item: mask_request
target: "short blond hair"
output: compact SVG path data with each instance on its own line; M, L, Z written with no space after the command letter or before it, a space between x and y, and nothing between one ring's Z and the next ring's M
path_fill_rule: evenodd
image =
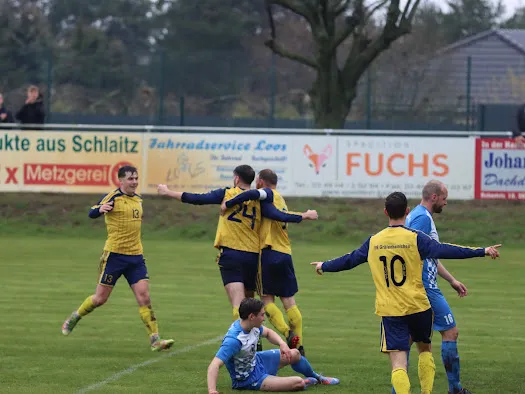
M428 201L434 193L438 196L441 196L444 192L444 188L445 186L443 182L436 180L430 180L424 187L422 191L422 196L423 200Z

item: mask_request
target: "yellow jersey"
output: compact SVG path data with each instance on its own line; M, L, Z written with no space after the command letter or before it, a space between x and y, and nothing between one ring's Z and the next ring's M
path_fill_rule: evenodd
M224 215L220 215L214 245L216 248L225 247L242 251L258 253L260 249L259 232L261 224L261 213L259 201L246 201L245 203L228 208ZM235 188L225 189L223 201L228 201L245 190L235 186Z
M143 214L142 201L142 197L136 194L132 196L124 194L119 188L103 197L101 201L92 207L89 216L95 218L101 215L99 211L100 206L113 201L113 210L104 214L105 221L107 232L107 239L104 246L104 251L128 255L139 255L143 254L143 248L141 240L141 226Z
M401 226L390 226L369 238L362 246L351 253L323 263L322 268L323 272L336 272L351 269L365 262L369 264L376 290L376 300L375 304L376 314L380 316L404 316L424 311L431 307L422 281L423 260L426 258L461 259L485 256L485 248L473 248L442 243L434 240L424 233Z
M272 247L272 250L291 255L291 244L288 233L288 223L284 222L281 222L263 217L260 230L261 249L268 247ZM274 189L272 189L273 197L273 205L280 211L287 212L287 213L300 215L300 213L293 212L289 212L284 198Z

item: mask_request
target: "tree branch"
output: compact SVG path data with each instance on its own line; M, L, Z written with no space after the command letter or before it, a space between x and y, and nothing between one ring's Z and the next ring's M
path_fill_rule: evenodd
M336 50L342 42L344 42L354 31L357 27L364 22L364 0L358 0L355 5L351 16L345 20L346 23L344 28L336 36L330 49L332 52Z
M365 18L365 20L367 20L378 10L388 3L388 0L379 0L376 5L369 7L371 8L368 12ZM411 0L409 0L410 3Z
M300 63L315 69L318 69L318 65L314 60L302 55L288 51L283 47L278 44L272 39L265 42L265 46L271 49L272 51L280 56Z
M343 0L339 6L340 7L336 7L334 11L335 16L337 17L347 10L350 4L350 0Z
M315 10L307 2L299 0L269 0L269 3L272 4L278 5L295 13L303 17L310 23L314 20Z

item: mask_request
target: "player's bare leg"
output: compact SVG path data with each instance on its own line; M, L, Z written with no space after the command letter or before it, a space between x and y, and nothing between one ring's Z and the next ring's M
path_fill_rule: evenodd
M240 282L231 282L224 286L226 292L233 309L233 316L234 320L239 319L239 315L238 310L240 304L245 297L245 290L244 283Z
M429 394L432 392L433 388L435 373L435 364L432 353L431 344L428 344L420 342L416 343L418 350L419 354L418 359L418 373L420 382L421 390L421 394Z
M99 284L97 286L95 294L87 298L76 311L73 312L65 321L62 326L62 333L66 336L70 334L81 318L85 316L96 308L104 304L108 299L114 287L106 286Z
M306 380L314 382L316 379L310 378L304 379L298 376L285 377L271 376L267 376L264 380L261 386L260 391L269 392L285 392L300 391L304 390L307 385ZM311 383L312 384L316 384L316 383Z
M397 394L410 394L410 383L409 378L407 372L407 352L403 351L394 351L388 353L392 366L392 384Z
M139 311L141 318L145 325L150 338L151 350L154 351L159 351L171 348L174 342L173 339L168 339L164 340L160 338L158 331L158 326L156 318L151 306L151 302L149 292L149 284L147 280L141 280L131 286L131 288L136 298L139 307Z

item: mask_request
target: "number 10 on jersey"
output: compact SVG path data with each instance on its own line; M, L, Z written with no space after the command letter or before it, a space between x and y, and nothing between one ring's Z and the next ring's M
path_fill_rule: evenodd
M386 256L380 256L380 261L383 263L384 273L387 288L390 287L390 281L393 285L398 287L403 286L406 280L406 265L405 261L402 257L398 255L394 255L389 263ZM394 270L396 265L396 262L400 262L402 271L402 277L400 281L397 281L396 279Z

